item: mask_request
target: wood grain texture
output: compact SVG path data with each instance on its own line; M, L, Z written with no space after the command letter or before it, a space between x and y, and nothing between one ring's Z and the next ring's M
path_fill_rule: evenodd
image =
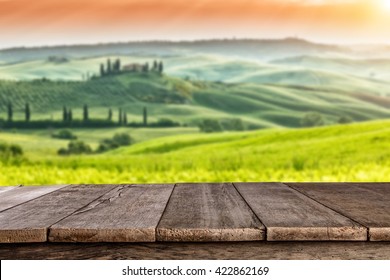
M106 194L97 200L84 207L65 219L54 225L49 230L49 241L58 242L154 242L156 239L156 228L172 192L174 185L123 185L116 188Z
M4 193L4 192L20 187L18 186L1 186L0 189L0 200L1 198L2 193Z
M84 259L105 260L205 260L213 259L228 260L342 260L390 260L390 242L345 242L341 241L315 242L308 241L302 242L260 242L224 242L202 243L175 243L171 242L163 243L81 243L46 243L24 244L0 244L0 259L39 259L80 260Z
M14 207L0 213L0 243L36 242L43 242L47 241L47 232L49 226L70 215L79 209L116 187L116 185L103 185L99 186L87 185L77 185L75 186L69 186L50 193Z
M237 189L257 216L266 227L267 231L267 240L272 241L299 240L303 241L310 240L323 240L363 241L367 239L367 229L364 227L307 197L281 183L234 183Z
M160 223L157 229L157 240L162 241L189 241L193 242L218 241L239 241L264 240L264 227L258 220L254 214L240 196L230 182L223 184L180 184L176 185Z
M287 183L287 185L338 212L352 219L365 226L369 229L369 241L390 241L390 183Z
M60 189L68 185L53 185L51 186L31 186L11 187L11 189L0 193L0 212L15 206L21 204L39 197Z

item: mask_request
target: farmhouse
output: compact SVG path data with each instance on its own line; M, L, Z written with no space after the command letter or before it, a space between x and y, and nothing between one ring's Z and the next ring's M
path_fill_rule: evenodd
M131 63L133 64L128 64L123 66L122 70L124 71L133 72L142 72L144 68L144 65L136 63Z

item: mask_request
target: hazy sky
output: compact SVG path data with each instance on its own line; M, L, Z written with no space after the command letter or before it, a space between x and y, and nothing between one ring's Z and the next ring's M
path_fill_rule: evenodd
M353 43L371 43L375 42L390 43L390 0L191 0L25 0L0 0L0 48L15 46L48 45L105 42L151 40L189 40L205 38L278 38L290 36L296 36L320 42Z

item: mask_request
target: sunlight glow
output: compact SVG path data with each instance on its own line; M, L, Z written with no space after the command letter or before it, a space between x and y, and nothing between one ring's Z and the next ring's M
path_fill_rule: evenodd
M382 3L384 7L385 8L390 10L390 0L382 0Z

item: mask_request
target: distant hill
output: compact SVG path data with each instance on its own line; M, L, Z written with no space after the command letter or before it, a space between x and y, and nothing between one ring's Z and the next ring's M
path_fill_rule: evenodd
M114 119L120 107L127 112L129 121L141 121L143 107L147 107L150 119L169 118L184 124L195 125L200 119L209 118L223 119L230 118L241 118L250 129L276 126L299 127L301 118L308 112L318 112L324 116L326 123L334 123L342 116L349 116L352 120L359 121L390 117L390 110L384 104L390 100L390 96L381 96L377 94L358 93L342 91L333 91L312 87L269 84L243 83L226 83L207 81L195 81L154 73L126 73L118 75L111 76L85 81L52 81L43 79L28 81L0 81L0 118L6 119L6 107L9 101L14 106L14 119L22 119L26 101L31 105L33 119L62 119L62 107L72 108L74 118L81 118L83 105L88 104L91 117L105 119L109 108L114 109Z
M358 59L331 57L313 56L306 55L302 56L292 57L275 60L270 63L282 66L299 66L303 68L308 68L322 70L332 71L332 72L348 74L374 79L378 79L390 81L390 58L365 59L365 58Z
M123 64L153 62L153 60L162 60L164 64L164 72L171 76L175 76L185 80L200 81L212 81L230 83L246 83L269 84L288 86L303 86L326 90L334 90L349 93L371 94L383 96L390 96L390 76L390 60L366 60L331 58L308 56L296 57L278 60L269 63L231 58L218 55L197 54L186 56L174 56L162 58L154 56L149 57L139 56L121 56L66 60L62 62L52 61L48 59L31 61L0 66L0 79L11 80L30 80L44 78L55 80L79 81L86 79L87 75L99 75L99 65L106 62L110 58L120 58Z
M374 57L379 55L390 56L390 47L384 46L371 46L365 47L343 46L315 43L296 38L288 38L284 39L263 40L255 39L238 39L191 41L176 42L162 41L115 43L88 45L77 45L46 47L22 48L16 48L0 50L0 60L4 63L11 63L45 59L50 56L61 56L73 59L104 56L122 55L131 56L139 55L144 56L157 56L162 57L193 54L202 53L212 55L221 55L229 57L242 58L254 60L267 61L295 56L310 55L321 55L364 56Z

